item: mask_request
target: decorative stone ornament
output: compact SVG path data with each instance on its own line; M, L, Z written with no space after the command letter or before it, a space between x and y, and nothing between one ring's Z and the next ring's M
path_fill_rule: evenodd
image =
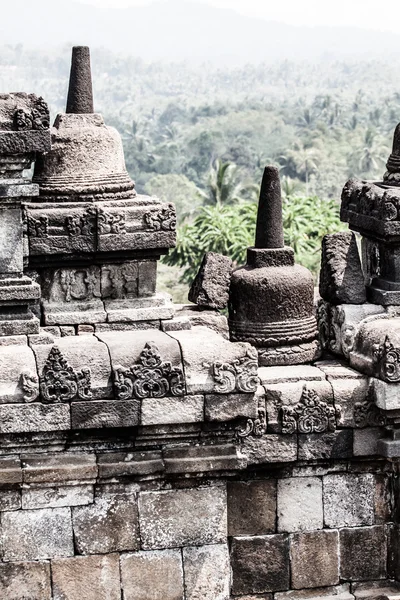
M340 407L336 407L321 400L315 390L311 389L304 385L303 392L299 403L294 406L282 406L282 433L287 434L292 434L296 432L304 434L316 433L333 432L336 430L336 422L340 417Z
M304 363L316 358L318 350L316 320L313 301L313 281L311 273L303 267L295 264L293 249L284 246L282 222L282 203L278 170L274 166L265 167L261 188L257 220L256 239L255 247L247 248L247 265L234 271L231 280L229 306L229 318L230 336L233 341L247 341L258 349L259 365L283 365Z
M117 393L117 397L122 400L128 399L133 397L141 399L146 398L159 398L171 395L174 396L182 396L185 392L185 382L183 373L181 367L172 367L171 362L167 361L163 361L159 350L155 344L150 342L146 344L139 358L139 362L128 369L120 367L116 368L114 374Z

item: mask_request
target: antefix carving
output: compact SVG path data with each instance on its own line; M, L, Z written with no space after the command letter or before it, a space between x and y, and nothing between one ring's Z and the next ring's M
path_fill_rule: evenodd
M282 433L291 434L296 432L301 433L315 433L332 432L336 430L336 421L340 416L340 408L328 404L320 399L315 390L309 389L304 384L302 395L300 401L294 406L283 406L281 410L282 420Z
M374 365L377 377L388 382L393 383L400 382L400 348L396 348L390 340L388 335L385 340L381 345L376 344L373 348Z
M171 362L167 361L163 361L159 350L153 342L148 342L145 346L141 354L137 363L128 368L118 367L114 370L115 385L118 399L125 399L138 398L140 399L152 397L157 398L168 396L168 395L177 396L185 394L185 385L184 376L181 368L172 366Z
M69 401L78 398L84 400L91 399L92 395L91 389L91 372L89 368L84 368L78 371L72 368L64 357L57 346L53 346L45 363L42 373L40 385L40 392L43 399L46 402L52 403Z
M215 390L218 393L226 394L234 391L251 393L256 391L259 383L258 370L258 354L256 348L250 347L247 352L245 357L235 360L231 363L214 362L213 367L213 375L216 383Z
M23 393L23 400L26 402L32 402L38 397L39 393L39 380L37 374L31 371L24 370L21 374L19 383L19 387Z

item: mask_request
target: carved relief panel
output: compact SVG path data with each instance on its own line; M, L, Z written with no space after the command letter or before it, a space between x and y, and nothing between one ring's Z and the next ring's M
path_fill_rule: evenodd
M96 266L89 267L67 268L53 270L49 269L44 270L41 278L42 292L42 296L44 300L50 303L67 303L67 305L75 302L89 302L96 298L101 298L100 283L100 268Z

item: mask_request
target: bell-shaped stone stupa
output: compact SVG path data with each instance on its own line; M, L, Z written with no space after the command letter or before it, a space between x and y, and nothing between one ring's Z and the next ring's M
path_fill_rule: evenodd
M264 171L258 209L255 246L247 249L247 264L234 272L231 280L229 310L230 335L233 341L246 341L257 347L260 365L278 365L297 364L314 360L317 352L317 330L313 299L313 279L311 273L305 268L295 264L293 249L284 246L282 219L282 206L281 191L278 170L272 166L267 166Z
M36 163L33 180L40 185L40 201L46 201L84 201L129 199L135 196L134 183L126 171L121 137L113 127L106 126L102 116L94 111L89 47L73 47L69 87L67 102L66 113L57 115L52 132L52 148L50 152L39 157Z

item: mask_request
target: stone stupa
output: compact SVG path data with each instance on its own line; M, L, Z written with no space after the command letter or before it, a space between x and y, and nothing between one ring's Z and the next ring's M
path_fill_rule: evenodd
M247 264L235 271L232 276L230 290L229 315L230 336L233 341L246 341L257 347L260 365L284 365L308 362L316 358L318 346L317 341L317 327L313 301L314 289L312 274L305 268L295 264L293 249L284 246L281 190L278 169L272 166L267 166L264 172L260 194L257 219L255 246L247 249Z

